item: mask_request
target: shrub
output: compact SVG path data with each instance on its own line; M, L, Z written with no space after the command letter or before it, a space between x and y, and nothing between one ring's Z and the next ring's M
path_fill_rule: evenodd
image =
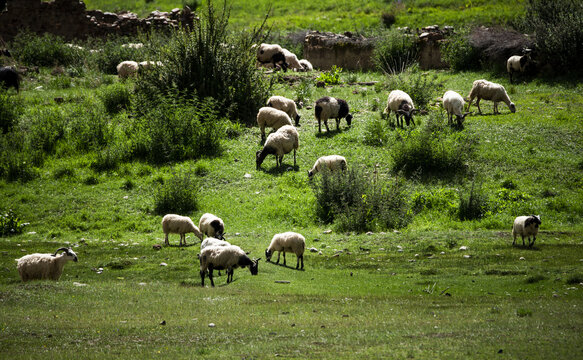
M336 65L332 65L331 69L327 71L322 72L318 78L315 80L318 82L323 82L327 85L332 85L339 84L340 82L340 73L342 72L342 68L337 67Z
M460 193L459 205L458 216L459 214L459 219L463 221L468 220L473 220L482 218L486 213L488 209L488 200L486 195L480 188L476 189L475 186L475 182L472 182L471 188L467 194L463 193Z
M362 171L353 168L345 174L326 171L321 172L320 181L313 185L316 199L316 212L321 221L328 223L336 222L339 230L363 232L368 230L398 228L405 226L410 220L404 185L402 181L396 180L392 182L376 182L371 179Z
M441 48L444 60L450 65L451 69L458 71L469 70L475 70L479 69L481 65L480 62L481 54L479 50L471 44L469 36L470 32L468 28L463 28L458 32L454 33L443 45Z
M417 55L418 51L414 36L404 34L396 30L390 30L377 42L373 51L373 60L379 70L387 74L397 74L402 72L416 62Z
M386 121L379 117L374 117L371 121L367 121L365 125L364 136L364 143L368 145L375 146L384 146L388 144L390 137L390 126Z
M107 112L111 114L117 113L123 110L129 109L131 102L131 93L127 86L118 83L111 85L107 86L99 91L98 95L104 105Z
M381 14L381 19L383 24L386 28L390 28L396 21L396 15L392 12L386 13L388 12L385 12Z
M56 65L61 65L65 66L73 64L81 64L86 51L72 47L67 46L62 38L52 34L46 33L42 36L27 32L21 32L16 37L13 44L15 56L22 64L33 66L43 66L48 67Z
M312 97L313 89L313 83L311 79L303 77L300 81L298 85L294 89L296 97L295 101L298 103L305 103L309 102L310 98Z
M16 181L18 180L24 182L31 180L38 176L38 172L34 167L36 155L28 149L26 149L24 144L22 134L16 134L10 133L4 135L0 133L0 177L7 179L9 181ZM38 156L36 159L38 165Z
M13 210L10 209L6 212L0 213L0 236L16 235L22 233L24 229L28 224L21 221L19 217Z
M198 206L197 199L197 191L198 187L192 176L188 173L181 174L173 174L172 177L159 186L154 196L154 210L156 214L162 215L170 213L175 213L182 214L197 210Z
M75 173L75 169L72 167L68 165L64 165L54 170L53 174L53 178L58 180L58 179L74 177Z
M0 88L0 133L6 133L10 131L21 115L23 111L23 103L21 98L19 97L9 95L8 91L1 87Z
M101 149L112 141L113 133L113 128L109 126L109 120L100 104L88 99L83 102L72 107L67 114L69 120L66 126L64 135L68 143L75 149L82 152Z
M578 284L583 283L583 275L581 274L571 274L566 281L567 284L570 285L574 285Z

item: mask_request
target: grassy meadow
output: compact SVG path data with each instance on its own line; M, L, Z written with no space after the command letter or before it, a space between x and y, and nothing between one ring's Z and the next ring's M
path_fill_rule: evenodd
M142 115L153 116L137 106L112 110L107 101L112 93L135 104L143 87L142 78L125 80L90 65L93 60L87 54L80 66L43 66L26 74L20 92L0 92L0 103L20 110L12 130L0 134L0 150L11 149L10 137L43 154L42 162L21 152L0 155L0 212L18 214L18 224L26 223L21 234L0 236L0 359L235 358L247 359L280 358L535 359L577 359L583 357L583 83L577 77L541 78L526 75L510 85L507 75L486 70L458 72L445 70L423 72L414 67L399 75L389 76L380 72L339 72L339 83L321 88L314 85L323 72L265 74L271 93L302 100L297 167L288 153L279 169L272 155L256 171L255 152L262 148L258 126L224 125L216 152L177 161L153 161L156 157L115 158L115 151L142 146L134 136ZM215 276L216 287L200 287L198 238L188 233L186 247L178 247L178 234L170 234L170 246L154 247L165 242L158 205L161 190L170 186L180 178L197 201L193 210L182 212L197 222L205 211L224 219L227 240L260 259L258 276L251 276L247 269L236 269L233 282L226 285L226 276ZM350 169L381 194L400 191L402 216L400 226L387 226L381 221L387 208L367 208L374 200L366 194L329 224L318 213L324 173L308 180L307 173L318 157L330 154L345 155ZM467 96L474 80L485 78L504 85L517 109L515 114L499 103L500 115L494 115L491 101L481 101L482 116L473 105L462 129L448 126L439 98L447 89ZM67 263L59 281L20 282L15 260L28 253L52 252L63 246L72 246L80 261ZM418 94L431 94L412 128L397 129L382 114L389 91L400 86L417 86ZM305 270L295 270L296 255L287 254L287 266L266 262L264 252L275 232L296 231L306 236ZM346 99L354 116L351 128L329 120L330 131L319 134L312 103L323 95ZM542 224L534 247L512 246L511 226L516 215L541 214ZM146 14L154 6L169 10L177 4L126 2L127 9ZM480 213L466 220L463 204L469 197L478 200ZM87 1L88 7L115 11L117 2ZM245 2L233 2L232 24L243 18ZM281 30L308 28L313 20L307 15ZM386 3L371 2L367 4L376 20ZM436 2L412 1L416 6L408 19ZM444 0L442 6L452 10L465 4ZM359 229L357 209L369 209ZM3 167L17 157L11 173ZM324 15L324 1L313 10ZM486 6L486 2L472 1L472 7ZM504 8L505 1L487 3ZM298 1L280 5L301 7ZM443 9L442 19L454 15ZM338 29L329 21L326 30Z

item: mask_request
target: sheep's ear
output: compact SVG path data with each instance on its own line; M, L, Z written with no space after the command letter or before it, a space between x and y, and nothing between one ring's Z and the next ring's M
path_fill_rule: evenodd
M246 252L246 255L248 255L252 252Z

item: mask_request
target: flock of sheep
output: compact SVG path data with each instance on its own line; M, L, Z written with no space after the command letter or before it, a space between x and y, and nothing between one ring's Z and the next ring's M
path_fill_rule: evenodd
M214 215L206 213L201 217L198 228L189 217L172 214L165 215L162 220L162 228L165 235L165 244L169 245L168 235L172 233L180 235L180 245L186 245L185 233L192 233L201 240L201 251L199 255L201 283L204 287L204 280L207 274L213 287L213 270L227 270L227 284L232 281L234 269L248 267L252 275L258 274L258 259L250 259L241 248L224 240L224 222ZM300 116L294 101L281 96L272 96L258 112L257 121L264 147L256 152L256 166L258 170L267 155L272 154L276 157L277 167L281 166L284 155L294 151L294 166L296 166L296 151L299 147L299 135L295 127L299 126ZM481 99L494 101L494 114L498 113L497 103L504 102L513 113L517 110L502 85L483 80L475 80L470 92L467 110L464 112L465 102L463 97L454 91L449 90L443 96L443 106L448 115L448 123L452 123L454 114L458 125L462 124L474 99L481 115L480 103ZM22 280L45 279L59 280L66 261L77 261L77 256L70 248L60 248L53 254L29 254L17 260L17 268ZM276 44L261 44L257 50L258 65L285 70L310 71L314 67L306 60L298 60L296 55ZM283 251L283 264L286 265L285 252L293 252L297 258L296 269L304 269L303 258L305 247L305 237L292 231L275 235L264 253L268 262L274 253L278 252L277 264ZM318 131L321 132L321 121L329 132L327 120L334 117L338 130L341 119L345 119L349 127L353 117L349 112L349 104L342 99L325 96L315 102L315 117L318 121ZM408 94L400 90L394 90L389 93L384 114L390 115L391 110L395 113L397 126L404 127L403 118L406 125L414 124L413 114L419 111ZM528 239L528 246L533 246L541 223L540 215L518 216L514 222L512 230L514 246L517 236ZM310 178L325 168L331 171L343 170L347 169L347 160L338 154L319 157L307 174ZM124 61L117 66L119 78L124 78L137 73L140 68L163 65L159 62L146 61L141 63L132 61ZM4 66L0 71L0 84L19 90L18 75L14 69ZM529 57L528 53L523 56L514 56L508 59L507 67L511 82L513 72L523 72ZM265 126L275 129L266 139Z

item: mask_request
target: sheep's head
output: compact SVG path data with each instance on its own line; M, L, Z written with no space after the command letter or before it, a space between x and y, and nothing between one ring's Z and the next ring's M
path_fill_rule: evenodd
M530 216L525 222L525 226L530 226L528 225L534 224L534 228L538 228L541 223L540 215L530 215Z
M516 112L516 108L515 104L511 102L509 105L509 108L512 113L515 113Z
M258 273L258 261L262 259L259 259L261 258L252 260L252 264L249 266L251 274L252 275L257 275Z
M296 114L295 121L295 126L298 127L301 125L299 123L301 115L300 117L299 113L297 116Z
M72 249L63 247L56 250L56 252L51 256L55 256L61 251L63 251L62 257L64 257L68 260L72 260L75 262L79 261L78 260L77 256L73 250Z
M265 157L266 156L262 156L263 151L262 150L258 150L256 153L256 169L258 170L260 167Z
M273 254L273 252L272 252L268 249L265 250L266 261L270 261L271 257Z
M349 126L351 126L351 123L353 118L352 114L348 113L350 114L347 114L346 119L348 127Z

